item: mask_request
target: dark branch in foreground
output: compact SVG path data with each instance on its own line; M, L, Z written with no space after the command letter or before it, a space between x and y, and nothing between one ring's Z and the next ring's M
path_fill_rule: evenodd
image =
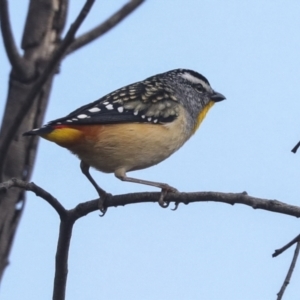
M67 52L67 54L69 54L77 50L82 47L98 38L107 32L114 27L124 19L135 10L138 6L144 2L144 0L131 0L126 4L118 11L101 24L84 34L80 36L72 43Z
M63 58L68 48L72 42L74 38L77 31L89 12L95 0L87 0L81 11L73 24L72 24L58 49L54 52L52 58L48 62L43 72L33 86L27 98L24 102L24 105L20 109L15 119L19 122L14 122L11 127L7 130L6 135L3 137L2 146L0 150L1 155L0 160L0 170L2 170L4 162L5 157L11 142L16 132L24 117L27 113L33 104L36 97L44 84L45 84L52 72L54 72L57 66Z
M291 264L285 279L281 288L277 295L277 300L281 300L285 291L286 288L289 283L293 272L296 264L300 249L300 241L298 241Z
M56 257L56 268L55 273L53 299L60 300L65 299L65 293L68 270L68 256L73 226L78 219L90 213L98 210L98 199L85 202L79 204L74 208L70 210L66 210L53 196L33 183L27 183L21 180L16 179L12 179L0 184L0 195L10 188L17 187L34 192L38 196L44 199L54 208L61 218L59 238L58 243ZM236 204L243 204L251 207L255 209L261 209L297 217L300 217L300 207L294 206L275 200L269 200L248 196L246 192L240 193L199 192L193 193L170 193L166 195L164 201L168 203L174 202L176 208L181 203L188 204L196 202L206 202L210 201L224 203L233 205ZM105 207L111 207L124 206L128 204L132 204L154 202L159 202L161 192L147 192L143 193L136 193L112 196L104 203ZM297 247L288 275L285 280L284 285L284 290L287 285L291 277L299 251L300 243L299 241ZM274 251L277 252L281 251L281 249Z

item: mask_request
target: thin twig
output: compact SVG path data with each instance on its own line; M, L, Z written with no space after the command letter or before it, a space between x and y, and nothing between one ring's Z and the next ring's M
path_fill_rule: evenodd
M54 208L61 218L66 214L66 210L62 205L56 198L46 191L40 187L33 183L28 183L18 179L14 178L13 178L5 182L1 183L0 184L0 194L13 187L18 187L28 191L32 191L33 192L38 196L44 199L45 200Z
M294 244L300 241L300 234L297 236L291 241L281 248L280 249L276 249L272 255L272 257L275 257L279 255L289 248Z
M285 279L281 288L277 295L277 300L281 300L285 291L286 288L289 283L295 267L299 253L300 249L300 241L298 241L291 264Z
M51 59L48 62L43 72L36 82L33 86L26 99L15 118L19 122L14 122L11 126L7 131L3 138L2 143L0 150L1 155L0 160L0 170L4 169L3 168L5 157L11 142L17 130L23 119L26 115L32 106L36 97L40 91L43 86L49 78L56 68L65 54L67 49L72 42L77 31L89 12L95 0L87 0L75 21L71 26L62 42L58 48L53 54Z
M93 29L82 35L77 38L76 38L69 48L67 52L67 54L69 54L77 50L82 47L98 38L107 32L119 23L124 19L133 11L140 5L145 1L143 0L133 0L131 1L130 1L126 4L119 10L101 24Z
M300 140L291 151L291 152L296 153L298 149L300 146Z
M0 18L1 30L6 53L13 70L22 78L26 78L31 75L32 75L33 71L32 67L26 60L22 58L18 51L13 35L11 27L8 9L8 5L7 0L0 0L0 7L1 5L0 14Z

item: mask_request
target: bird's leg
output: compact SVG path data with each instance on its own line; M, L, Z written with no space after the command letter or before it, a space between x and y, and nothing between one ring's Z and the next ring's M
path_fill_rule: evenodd
M96 190L100 198L99 197L98 205L99 209L102 213L103 214L102 217L106 212L107 208L105 208L104 204L105 200L108 196L108 194L106 191L99 187L99 186L92 177L89 171L90 166L84 162L82 161L81 160L80 167L82 172L87 178L89 180Z
M168 207L169 205L169 203L164 201L164 197L166 196L168 192L172 192L175 193L179 191L175 188L167 184L158 182L154 182L140 179L129 177L128 178L124 169L119 169L115 171L115 176L119 179L123 181L131 182L136 183L152 186L156 187L161 188L161 194L159 200L159 205L164 208Z

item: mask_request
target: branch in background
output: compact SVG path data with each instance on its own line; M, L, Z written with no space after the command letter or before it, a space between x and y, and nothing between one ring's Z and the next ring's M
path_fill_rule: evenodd
M0 20L1 28L5 50L13 70L18 73L21 78L27 78L32 75L34 70L30 64L26 63L26 60L21 57L16 46L13 35L11 27L8 9L8 5L7 0L1 0L0 3L1 8L0 11Z
M0 150L1 155L0 160L0 170L4 169L3 168L5 157L11 142L16 132L24 117L30 109L34 102L36 96L37 96L41 89L48 79L52 72L54 72L57 66L63 58L68 48L72 42L74 38L77 31L89 12L95 0L87 0L75 21L70 27L66 35L61 44L58 48L53 54L52 58L48 62L43 72L36 82L33 86L28 96L23 105L20 109L15 119L19 122L14 122L11 127L7 131L5 136L4 136Z
M143 0L132 0L123 6L120 10L115 13L108 19L104 22L98 26L84 34L80 36L72 43L67 52L67 54L69 54L75 51L89 43L93 41L104 34L118 24L140 5L145 1Z
M291 151L291 152L296 153L298 149L300 146L300 140Z
M285 291L286 288L289 283L293 272L296 264L300 249L300 241L298 241L291 264L285 279L281 288L277 295L277 300L281 300Z

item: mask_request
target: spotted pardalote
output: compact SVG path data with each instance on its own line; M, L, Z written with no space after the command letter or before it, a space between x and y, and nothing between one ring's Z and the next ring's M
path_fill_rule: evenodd
M105 199L107 193L98 186L89 173L89 166L106 173L114 173L116 177L122 180L154 186L163 189L160 204L164 206L163 195L169 191L176 191L176 189L166 184L127 177L127 172L146 168L155 165L167 158L182 146L195 132L213 104L226 99L223 95L213 90L205 77L195 71L184 69L178 69L153 76L146 79L121 88L95 101L77 109L66 116L50 122L44 126L27 132L23 135L38 135L63 147L68 149L73 153L78 156L81 161L81 169L97 190L100 198Z

